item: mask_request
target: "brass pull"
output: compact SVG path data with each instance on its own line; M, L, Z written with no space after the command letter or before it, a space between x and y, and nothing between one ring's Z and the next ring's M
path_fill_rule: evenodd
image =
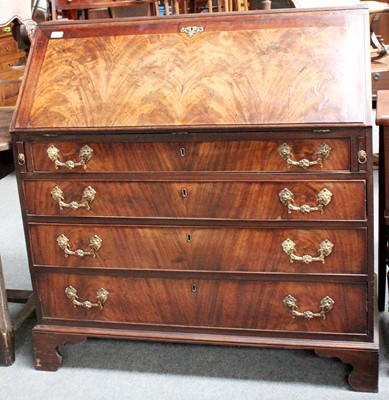
M69 160L65 162L59 161L60 156L60 150L53 145L51 145L47 150L48 157L55 163L55 168L64 167L69 169L73 169L80 166L86 169L86 162L90 160L92 156L93 151L90 147L86 145L81 148L79 154L80 161L76 162Z
M295 261L301 261L306 264L310 264L310 263L318 261L324 264L325 262L325 257L331 254L334 245L327 239L320 243L319 247L318 252L321 255L316 257L309 255L298 256L294 254L296 252L295 243L289 238L282 242L282 247L285 253L289 255L291 264Z
M299 206L295 206L291 203L294 203L294 195L289 189L285 188L279 192L279 198L282 204L287 205L289 215L293 211L299 211L303 214L307 214L313 211L320 211L322 215L324 211L324 206L327 206L331 201L332 196L332 192L326 188L323 188L318 194L316 200L318 205L313 207L306 204Z
M19 165L22 166L25 164L25 155L23 153L19 153L18 155L18 159L17 160Z
M96 257L96 253L101 247L102 243L102 239L95 235L90 238L89 244L90 250L86 251L80 249L74 250L75 251L70 250L70 242L68 238L62 233L57 239L58 246L64 251L66 258L70 255L74 255L80 258L91 255L95 258Z
M98 307L101 311L103 309L103 305L106 301L108 298L109 293L104 288L100 288L96 293L96 298L97 302L93 303L87 300L82 302L78 301L78 294L77 290L73 287L69 286L65 288L65 292L67 296L72 302L74 306L75 307L79 306L84 308L86 309L90 309L94 307Z
M365 150L362 150L358 151L358 160L359 164L365 164L367 161L367 154Z
M287 164L287 169L292 165L300 167L304 169L314 165L319 165L322 169L322 162L329 157L331 151L331 147L324 143L319 146L316 152L317 156L317 160L310 161L307 159L302 159L298 161L294 161L291 157L292 153L292 149L287 143L283 143L278 149L280 156L285 160Z
M319 306L320 311L318 312L307 311L301 312L297 311L298 307L296 303L297 300L289 294L282 300L285 306L292 314L292 318L299 317L303 317L309 320L315 318L319 318L326 319L326 314L332 310L334 304L334 300L331 297L327 296L321 299Z
M90 211L90 203L95 199L96 191L90 186L84 189L82 197L81 202L73 201L69 203L64 203L64 195L62 190L57 186L51 190L51 195L54 200L58 203L60 211L66 208L74 209L75 210L79 208L85 208Z

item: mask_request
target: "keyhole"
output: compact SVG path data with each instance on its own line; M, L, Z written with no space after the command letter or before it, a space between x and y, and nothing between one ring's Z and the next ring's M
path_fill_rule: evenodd
M183 158L184 157L186 152L185 153L185 148L180 148L180 154Z
M182 188L181 191L182 197L185 198L188 196L188 190L186 188Z
M191 290L194 294L197 290L197 286L194 282L191 286Z
M192 235L191 234L187 234L186 237L186 241L189 243L193 242L192 241Z

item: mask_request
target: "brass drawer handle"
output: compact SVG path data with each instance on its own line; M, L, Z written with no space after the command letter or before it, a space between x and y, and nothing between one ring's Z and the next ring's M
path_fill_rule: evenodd
M85 251L81 249L74 250L74 251L70 250L70 242L68 238L62 233L57 239L58 246L64 251L66 258L70 255L74 255L80 258L91 255L95 258L96 257L96 253L101 247L102 243L102 239L95 235L90 238L89 245L90 249L89 251Z
M103 304L107 301L109 293L104 288L100 288L96 293L96 298L97 302L93 303L87 300L82 302L78 301L78 294L77 290L73 287L70 286L66 287L65 292L67 296L70 300L72 300L74 307L78 307L78 306L82 307L86 309L90 309L94 307L98 307L101 311L103 308Z
M306 169L311 166L318 165L322 168L323 161L329 157L331 151L331 147L324 143L319 146L316 152L317 156L317 160L310 161L307 159L302 159L298 161L294 161L291 157L292 153L292 148L288 144L284 143L278 148L280 157L285 160L287 164L287 168L290 168L291 165L297 166Z
M318 205L313 207L306 204L299 206L293 206L294 200L294 195L289 189L285 188L279 192L279 198L282 204L287 205L289 215L293 211L298 211L303 214L307 214L313 211L320 211L322 215L324 211L324 206L327 206L331 201L332 196L332 192L326 188L323 188L318 194L316 200Z
M75 162L71 160L64 162L59 161L60 155L60 150L53 145L51 145L47 150L48 157L55 163L55 168L64 167L69 169L73 169L77 167L82 167L86 170L86 162L90 160L92 156L93 151L90 147L86 145L81 148L79 154L80 162Z
M19 153L18 156L17 160L19 165L21 166L25 165L25 155L23 153Z
M328 240L327 239L320 243L319 247L318 252L321 256L316 256L307 255L299 256L295 255L296 250L294 242L289 238L282 242L282 247L285 253L289 255L291 264L295 261L301 261L306 264L310 264L310 263L318 261L324 264L325 262L325 258L332 253L333 243Z
M367 161L367 154L365 150L362 150L358 151L358 160L359 164L365 164Z
M311 311L307 311L301 312L297 311L298 307L296 303L297 300L289 294L282 300L285 306L292 314L292 318L299 317L303 317L309 320L315 318L319 318L326 319L326 314L332 310L334 304L334 300L331 297L327 296L321 299L319 306L320 311L316 313Z
M69 203L64 203L64 194L62 190L56 185L51 191L51 195L54 200L58 203L60 211L66 208L74 209L75 210L79 208L85 208L86 210L90 210L90 203L94 200L96 195L96 191L90 186L84 189L82 196L82 198L80 202L73 201Z

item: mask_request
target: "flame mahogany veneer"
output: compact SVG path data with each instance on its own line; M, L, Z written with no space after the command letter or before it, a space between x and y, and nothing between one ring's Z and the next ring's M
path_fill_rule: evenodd
M67 342L80 343L91 337L307 349L326 357L337 357L354 367L348 381L358 391L378 391L378 345L374 322L375 293L373 263L371 144L368 14L365 8L298 10L146 18L99 22L60 22L37 27L20 99L11 127L32 280L37 302L38 325L33 329L36 369L56 370L62 361L57 348Z

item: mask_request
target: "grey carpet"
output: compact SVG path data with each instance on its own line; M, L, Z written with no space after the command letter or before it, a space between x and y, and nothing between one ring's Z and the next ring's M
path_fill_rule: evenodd
M95 399L168 400L221 399L225 400L278 399L313 399L317 400L372 399L389 399L389 313L380 313L381 348L380 358L379 394L356 393L347 385L346 376L349 367L334 359L319 358L309 351L270 349L260 349L191 345L166 344L162 343L89 339L85 344L64 346L61 351L64 357L62 365L56 373L34 370L31 330L35 323L34 317L28 320L16 334L16 361L11 367L0 367L0 398L9 400L62 399ZM0 247L7 288L31 288L15 176L11 174L0 181ZM20 306L11 304L11 312L15 313Z

